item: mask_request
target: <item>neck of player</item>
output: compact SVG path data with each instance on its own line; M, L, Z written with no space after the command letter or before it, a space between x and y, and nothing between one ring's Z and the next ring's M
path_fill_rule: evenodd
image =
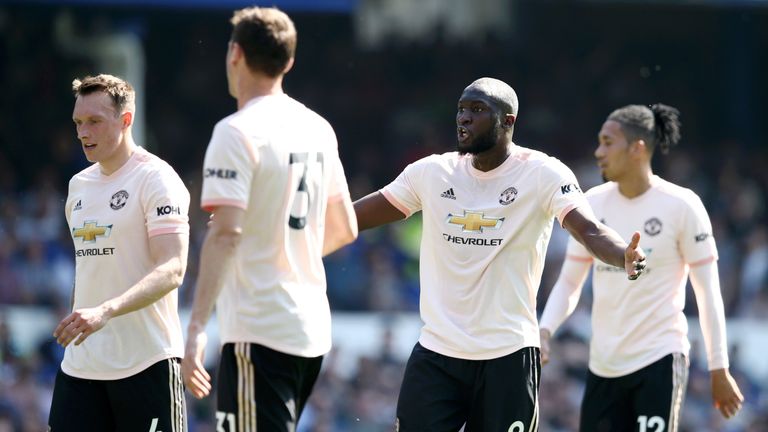
M503 143L499 143L492 148L472 156L472 166L480 171L487 172L496 168L505 162L512 152L512 146L514 146L513 142Z
M619 191L624 196L631 199L639 196L646 192L651 186L651 178L653 175L650 165L640 167L636 170L626 172L622 178L618 180Z
M120 144L109 157L103 160L99 161L100 170L103 175L109 176L122 167L130 158L133 154L136 148L136 145L129 131L126 131Z
M244 74L237 82L237 95L238 109L241 109L251 100L258 97L283 94L282 83L282 75L272 78L259 74Z

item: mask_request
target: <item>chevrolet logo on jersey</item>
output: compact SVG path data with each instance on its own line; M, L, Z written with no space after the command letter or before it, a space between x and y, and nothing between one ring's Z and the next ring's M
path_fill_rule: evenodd
M491 229L499 229L504 221L503 217L499 218L493 217L485 217L482 212L466 211L465 209L463 216L449 214L446 221L451 224L462 226L462 232L469 232L482 233L484 228Z
M84 243L91 243L95 242L98 236L109 237L113 225L99 226L96 221L85 221L82 228L72 228L73 238L81 237Z

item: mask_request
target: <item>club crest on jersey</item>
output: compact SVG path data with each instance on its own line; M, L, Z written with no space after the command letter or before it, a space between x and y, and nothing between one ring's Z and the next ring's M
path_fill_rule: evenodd
M653 217L645 222L644 227L644 232L650 236L656 236L661 232L662 228L662 222L657 218Z
M84 221L83 227L79 228L73 228L72 231L73 238L81 238L84 243L94 243L98 237L109 237L111 231L112 225L99 226L97 221Z
M126 205L129 194L125 190L121 190L112 195L110 202L110 207L114 210L118 210L122 208Z
M485 229L499 229L504 221L503 217L499 218L495 217L485 217L483 212L465 211L463 216L451 214L449 214L446 220L447 223L461 226L463 232L470 232L481 233Z
M509 187L500 194L499 203L503 205L508 205L512 203L516 199L518 192L515 187Z

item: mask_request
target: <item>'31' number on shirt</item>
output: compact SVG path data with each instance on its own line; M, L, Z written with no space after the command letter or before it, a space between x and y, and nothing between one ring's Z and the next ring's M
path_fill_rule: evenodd
M291 207L289 221L289 226L294 229L303 229L307 223L307 217L310 208L312 197L310 193L308 182L309 164L315 161L320 164L320 170L322 173L323 153L310 153L304 152L302 153L290 153L290 164L301 164L303 169Z
M220 411L216 411L216 416L217 421L216 430L218 432L234 432L236 429L236 418L234 413L228 413ZM224 426L226 420L227 427Z

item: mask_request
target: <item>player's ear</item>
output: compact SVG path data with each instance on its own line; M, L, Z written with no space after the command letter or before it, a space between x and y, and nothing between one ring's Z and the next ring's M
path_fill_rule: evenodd
M647 150L647 146L646 142L642 139L639 139L632 142L630 147L630 151L634 154L640 155L644 154Z
M125 128L131 126L133 121L133 113L129 111L126 111L121 115L123 128Z
M503 123L503 126L508 128L513 126L514 125L516 120L516 116L513 114L509 113L504 115Z
M291 70L292 66L293 67L295 59L294 57L293 57L288 60L288 61L285 68L284 67L283 74L284 74Z
M229 41L228 48L228 54L227 58L230 63L234 65L244 57L244 53L242 47L237 42L233 41Z

